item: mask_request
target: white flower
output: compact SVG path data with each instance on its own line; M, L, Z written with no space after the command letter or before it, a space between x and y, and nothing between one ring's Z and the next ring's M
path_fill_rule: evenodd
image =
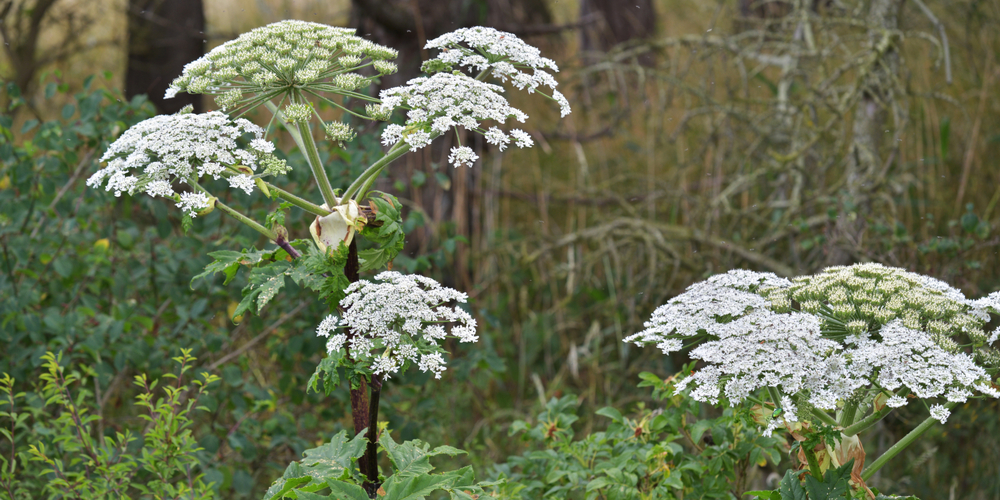
M176 202L176 206L183 211L188 213L189 216L194 217L197 215L197 211L208 208L214 204L214 199L203 193L198 193L186 192L179 195L179 201Z
M935 404L930 407L930 413L931 417L937 420L942 424L946 423L947 420L951 413L949 409L939 404Z
M240 174L238 175L232 176L227 179L231 187L235 189L243 189L248 195L252 193L255 186L255 181L250 175L244 174Z
M278 160L267 150L270 143L262 139L264 130L245 119L230 120L227 115L215 111L201 114L187 113L157 116L143 121L126 130L107 150L100 160L108 162L106 166L92 175L86 183L91 187L103 186L119 197L124 191L132 195L138 190L153 196L173 198L175 194L172 186L179 183L183 184L207 176L217 179L226 173L225 165L234 166L239 163L255 172L259 164L268 164ZM254 182L247 174L240 174L229 179L232 186L252 193ZM245 134L252 134L251 149L241 149L235 141Z
M907 399L898 395L894 395L887 399L885 405L891 408L898 408L907 405Z
M624 339L639 345L656 344L665 354L692 346L691 358L703 360L707 366L680 380L677 389L689 389L692 399L717 403L723 396L734 406L764 387L778 389L783 408L797 397L820 409L833 410L863 389L904 390L921 399L944 398L953 403L965 402L976 393L1000 398L1000 392L992 387L988 370L976 362L994 363L995 351L986 349L992 341L983 331L995 297L970 301L961 292L938 280L906 271L871 263L829 268L818 274L790 280L748 271L732 271L696 284L655 311L643 331ZM908 399L895 394L885 401L890 409L906 405ZM938 404L933 414L944 422L948 411Z
M533 145L533 141L529 134L519 129L512 129L510 135L514 138L516 146L520 148L530 147Z
M418 368L439 378L446 366L439 343L446 338L457 338L462 342L473 342L479 339L475 334L476 322L470 315L459 307L448 304L466 302L468 295L443 286L432 279L417 275L405 275L397 272L387 271L377 275L374 282L362 280L352 284L345 290L346 296L340 303L344 311L343 319L338 322L334 316L327 317L317 330L319 335L328 334L336 325L350 327L351 337L328 342L328 352L335 352L346 345L355 360L367 360L371 372L387 378L400 371L409 363L419 361ZM445 325L451 325L449 333Z
M421 68L427 73L450 72L456 66L479 72L490 70L492 75L504 82L510 81L516 88L532 93L542 86L549 87L552 93L552 97L560 106L562 117L570 114L570 107L564 96L555 89L558 83L548 71L558 72L558 66L550 59L542 57L539 49L527 44L512 33L485 27L473 27L460 29L427 42L425 49L441 49L437 56L425 62Z
M334 315L329 315L323 319L320 324L317 328L317 336L329 337L332 331L339 327L339 318Z
M571 113L571 109L568 101L562 93L554 89L552 98L559 104L561 117L564 117Z
M503 124L510 117L523 122L528 116L520 110L512 107L502 95L502 87L481 82L467 76L448 73L438 73L432 76L412 79L406 85L384 90L380 94L383 114L400 105L409 108L405 126L389 125L382 133L382 143L388 146L404 140L414 151L430 143L430 133L442 133L453 126L459 126L478 133L479 122L489 120Z
M472 167L479 158L471 148L464 146L452 148L448 159L449 163L453 164L456 168L465 163L468 167Z
M328 354L332 354L340 351L343 347L347 339L345 334L337 334L331 336L328 341L326 347Z
M421 356L421 359L418 367L421 371L434 373L436 379L440 379L442 372L446 369L445 362L440 353L433 353Z

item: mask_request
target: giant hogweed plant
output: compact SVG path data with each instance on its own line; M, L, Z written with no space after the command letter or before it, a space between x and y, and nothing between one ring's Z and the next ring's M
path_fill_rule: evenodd
M350 385L352 417L357 437L337 436L328 444L308 452L302 464L293 464L268 493L266 498L365 498L388 494L392 498L418 498L440 488L459 498L477 492L470 469L432 475L429 459L436 454L460 452L448 446L431 450L419 441L397 444L378 428L378 404L384 380L414 367L439 379L447 364L441 341L476 342L476 321L459 306L467 296L423 276L409 276L388 270L377 275L374 282L359 279L361 272L388 269L404 243L399 203L391 194L372 192L373 183L391 162L452 130L479 134L498 149L533 146L531 136L522 130L501 128L511 119L523 123L529 116L506 101L502 84L552 99L564 117L571 110L551 73L558 71L556 64L512 34L482 27L457 30L426 43L439 53L421 66L426 75L371 96L364 90L381 76L395 72L397 51L355 36L354 30L298 21L282 21L246 32L189 64L168 89L167 98L182 92L212 95L221 110L198 114L188 111L151 118L130 128L108 148L102 159L107 164L90 178L87 185L129 195L144 194L173 201L186 223L216 208L263 235L277 247L211 252L214 261L195 279L221 272L228 284L243 266L249 267L249 282L232 317L263 311L290 278L336 310L319 325L316 333L329 339L326 354L309 385L331 392L344 377ZM390 121L395 110L405 110L405 119L385 126L380 136L387 152L345 187L334 189L316 144L320 136L339 144L354 139L357 133L346 121L323 121L317 109L328 105L357 120ZM273 137L284 129L303 154L320 196L280 188L282 176L295 166L278 157ZM258 191L277 202L276 210L260 222L221 201L218 195L225 188L249 197ZM479 158L473 149L460 143L451 149L447 160L456 167L473 166ZM284 228L284 210L294 207L316 216L308 228ZM396 472L387 479L378 471L379 445L387 454ZM263 127L243 117L260 106L270 111L270 121ZM292 239L308 230L309 239Z
M694 285L656 310L643 331L624 339L639 345L654 345L666 353L686 350L702 367L684 374L677 388L694 400L743 408L763 429L765 436L781 428L793 441L792 453L810 484L851 463L849 482L858 495L872 495L865 481L937 422L944 423L955 406L975 398L1000 397L995 377L1000 369L1000 353L996 348L1000 327L987 332L992 315L1000 314L1000 291L975 301L966 298L960 291L934 278L872 263L829 268L817 274L787 280L771 274L739 270L717 275ZM866 455L859 436L897 408L916 403L926 408L928 417L865 468ZM785 479L787 488L798 488L798 482ZM766 492L759 492L763 498L778 498ZM802 472L788 471L790 477Z

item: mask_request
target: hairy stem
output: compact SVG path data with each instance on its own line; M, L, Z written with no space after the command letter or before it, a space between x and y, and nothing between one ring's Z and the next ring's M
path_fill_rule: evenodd
M925 432L938 421L932 417L929 417L902 438L868 466L863 472L861 476L863 480L867 481L872 476L891 459L897 455L914 442ZM957 403L950 402L945 405L950 411Z
M810 474L815 478L821 480L823 477L817 458L813 449L803 446L802 449L806 457L809 468Z
M323 209L321 206L317 205L269 183L265 182L265 185L279 197L305 211L321 217L329 215L333 212L329 210Z
M317 147L313 137L307 120L303 120L295 123L301 138L308 163L322 194L324 200L328 206L333 207L337 205L337 199L334 194L332 186L320 160Z
M846 427L842 432L849 437L856 435L868 429L873 426L891 412L894 409L886 405L882 410L876 411L870 415ZM908 389L903 388L896 394L904 397L909 393Z
M227 214L262 234L270 240L276 240L277 236L274 232L225 204L220 200L216 199L215 206Z
M354 180L344 193L343 199L349 199L356 194L367 184L369 179L375 179L387 165L404 154L409 151L406 143L400 141L395 145L380 159L371 165ZM363 199L359 195L358 200Z
M369 411L369 422L367 436L368 442L365 454L362 459L368 459L368 470L366 486L366 490L371 498L375 498L376 493L381 483L378 482L377 449L379 436L378 429L378 415L380 396L383 384L381 378L377 375L372 375L370 386Z

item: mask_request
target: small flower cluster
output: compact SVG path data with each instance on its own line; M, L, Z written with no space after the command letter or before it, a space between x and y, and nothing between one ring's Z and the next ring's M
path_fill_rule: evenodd
M251 193L256 183L249 173L261 167L269 174L287 173L286 163L273 155L274 145L263 139L263 129L245 119L230 120L228 116L220 112L198 114L183 112L174 115L161 115L146 120L128 129L107 150L101 160L108 162L106 167L93 174L86 183L89 187L98 187L106 182L106 189L119 197L123 191L133 195L136 191L172 199L192 217L199 210L208 207L211 199L203 193L175 193L173 183L189 183L206 175L215 178L226 177L230 186ZM247 149L240 148L236 141L245 134L254 134Z
M439 73L432 76L412 79L406 85L385 90L380 93L383 111L402 106L409 108L405 125L392 124L386 127L382 135L382 143L387 146L403 141L414 151L428 145L434 136L445 132L454 127L460 126L468 130L483 133L488 143L498 146L501 151L510 143L512 136L517 147L530 147L534 143L526 132L514 128L509 135L495 126L483 132L480 122L487 119L501 124L511 117L522 123L529 117L520 110L511 106L502 95L503 87L482 82L461 74ZM470 147L460 147L452 150L451 161L456 167L463 163L471 165L475 160Z
M216 95L216 102L224 109L257 102L253 98L245 99L244 94L274 94L299 88L314 92L333 92L352 91L368 85L374 77L365 77L353 71L370 65L380 74L390 74L396 71L396 65L389 61L397 56L397 51L371 42L355 35L353 29L333 27L318 23L290 20L285 20L255 29L217 47L204 56L186 65L181 76L174 80L168 89L166 97L171 98L179 92Z
M451 71L456 66L478 71L489 71L503 82L510 81L516 88L533 93L541 86L548 86L552 92L551 98L559 104L562 118L571 112L568 101L555 87L559 84L547 70L558 72L558 66L550 59L541 57L539 49L522 41L514 34L485 27L473 27L460 29L428 41L424 48L441 50L437 56L423 63L422 70L428 73ZM522 71L531 69L530 73Z
M991 385L990 364L982 361L997 359L992 344L998 333L987 336L983 329L992 314L1000 312L1000 292L974 302L940 280L876 264L829 268L820 274L788 280L766 273L737 270L698 283L656 310L643 331L624 339L639 345L654 344L667 354L696 344L690 357L705 361L708 365L681 381L680 388L691 386L693 399L715 403L723 396L734 406L765 386L777 389L782 397L781 407L804 401L817 408L833 411L863 388L876 387L883 392L904 389L918 398L944 398L951 402L964 402L975 393L1000 398L1000 392ZM890 408L905 406L907 399L897 395L885 401ZM931 415L943 422L948 416L947 408L937 405ZM955 339L968 339L975 353L966 352Z
M459 307L446 305L453 302L465 303L468 295L440 285L436 280L417 275L406 275L388 270L375 276L377 282L359 281L350 285L344 292L348 295L339 303L345 311L342 318L327 316L316 329L319 336L328 337L327 352L332 354L346 348L355 360L370 360L371 373L388 378L406 367L408 363L416 363L421 371L432 373L439 379L446 366L439 342L447 338L457 338L461 342L477 342L476 320ZM350 335L332 332L341 327L350 327ZM452 323L450 331L444 325Z

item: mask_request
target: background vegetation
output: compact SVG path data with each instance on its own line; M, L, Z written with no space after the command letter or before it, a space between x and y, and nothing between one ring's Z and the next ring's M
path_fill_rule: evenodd
M1000 72L1000 3L993 1L690 2L667 0L637 2L638 15L615 2L493 1L390 2L388 14L363 2L190 2L204 13L201 44L201 51L253 27L288 17L362 27L360 32L401 50L402 57L419 58L421 41L458 26L480 24L516 31L561 64L560 80L575 112L559 124L536 109L535 149L500 153L477 144L484 159L473 169L449 170L438 149L404 158L385 182L404 190L409 244L395 266L421 271L470 293L483 333L474 348L460 347L444 381L394 380L382 396L401 438L464 448L481 476L519 464L508 457L550 445L543 438L508 439L514 421L529 429L550 414L574 414L577 437L617 424L594 411L608 405L635 416L664 404L637 387L642 370L667 378L686 360L628 348L620 339L638 329L656 306L705 276L739 266L787 274L810 273L828 265L873 260L940 277L974 298L1000 288L997 227L1000 222L1000 105L995 98ZM101 419L96 435L143 428L132 377L173 372L179 348L192 348L197 368L221 377L190 415L204 475L225 498L258 498L291 459L350 425L346 391L325 399L303 390L324 345L312 333L323 311L295 288L281 296L285 307L234 325L227 319L238 298L218 280L188 281L207 263L206 251L260 244L256 236L211 213L185 234L173 209L144 197L116 197L83 186L105 146L129 125L155 113L162 94L126 85L137 45L119 34L171 20L157 2L0 1L4 53L0 155L0 339L5 350L0 371L11 374L29 416L12 435L18 450L50 438L57 411L44 408L43 354L58 350L83 376L73 389ZM935 430L935 437L891 463L872 482L881 488L928 498L1000 498L998 403L972 402ZM335 183L371 160L381 147L370 132L344 149L324 152ZM883 449L919 418L903 412L881 424L868 449ZM753 468L748 482L763 487L774 464ZM312 189L307 168L290 174L303 189ZM291 219L285 225L303 238L307 221ZM25 461L18 473L29 478L42 464ZM393 8L415 14L402 20L389 16ZM0 455L10 457L11 443L0 439ZM725 419L705 407L691 413ZM554 467L548 461L521 469ZM290 164L305 165L293 151Z

